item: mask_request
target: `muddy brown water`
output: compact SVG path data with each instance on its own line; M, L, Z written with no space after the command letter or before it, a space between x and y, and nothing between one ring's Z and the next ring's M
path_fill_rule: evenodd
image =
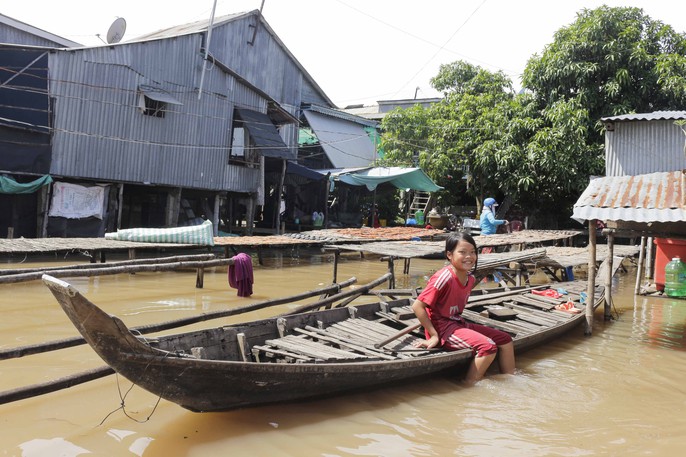
M406 384L321 400L219 413L192 413L152 395L114 375L54 393L0 406L0 456L206 456L210 455L259 456L542 456L627 455L681 456L686 442L686 300L633 296L634 269L614 279L615 319L604 323L601 310L596 312L592 337L584 336L582 326L560 339L518 356L518 374L510 377L492 373L475 387L465 387L450 377L434 376ZM226 268L207 271L204 289L195 289L195 272L145 273L66 279L102 308L122 318L130 326L159 322L315 289L331 282L333 269L329 255L302 255L292 252L267 259L266 265L255 268L255 295L240 299L227 283ZM0 285L0 348L4 349L74 336L76 332L42 282ZM69 375L103 364L88 346L80 347L0 362L0 387L2 391ZM377 258L344 257L338 272L339 281L354 276L361 285L385 273L386 264ZM441 260L413 260L410 275L398 275L398 288L424 284L430 274L442 265ZM211 326L269 316L293 307L287 305L196 325ZM22 266L46 265L43 260ZM4 262L0 268L18 267ZM119 409L124 395L125 410Z

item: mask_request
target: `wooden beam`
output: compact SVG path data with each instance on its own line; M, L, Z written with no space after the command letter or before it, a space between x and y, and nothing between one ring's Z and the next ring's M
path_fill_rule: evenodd
M587 292L587 296L586 311L585 315L586 319L585 335L590 336L592 333L593 321L593 315L595 299L595 289L596 261L597 239L596 234L597 226L596 228L597 219L588 220L589 228L589 256L588 269Z

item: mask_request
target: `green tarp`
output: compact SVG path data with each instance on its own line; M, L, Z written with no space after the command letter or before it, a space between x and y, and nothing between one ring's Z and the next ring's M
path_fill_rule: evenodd
M371 169L360 170L338 174L335 178L340 181L352 185L365 185L369 190L373 190L381 183L389 182L399 189L434 192L443 188L437 185L419 168L385 167L376 167Z
M28 183L17 183L13 178L6 176L0 176L0 193L7 194L27 194L36 192L39 188L52 182L52 178L48 175L44 175L44 176Z

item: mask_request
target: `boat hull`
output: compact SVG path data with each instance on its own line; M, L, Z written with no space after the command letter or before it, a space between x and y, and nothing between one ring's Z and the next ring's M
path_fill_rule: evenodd
M350 391L390 384L449 370L456 376L473 359L471 349L451 352L429 350L413 357L410 341L393 343L379 350L368 344L359 360L322 360L315 358L309 361L295 360L293 354L281 361L261 362L250 357L249 352L239 344L242 337L257 352L257 348L278 340L284 329L290 334L295 328L311 332L337 323L354 314L358 319L390 314L388 303L382 302L362 305L351 310L342 308L312 312L161 338L157 340L135 337L121 320L104 312L67 283L45 275L43 280L86 341L109 366L135 384L160 397L196 412L221 411L272 403L288 402L334 395ZM515 349L520 352L557 337L583 322L583 314L556 318L560 323L514 336ZM209 350L222 351L222 357L234 359L219 359L215 356L203 357ZM264 355L273 355L278 349L264 349ZM418 336L408 336L415 341Z

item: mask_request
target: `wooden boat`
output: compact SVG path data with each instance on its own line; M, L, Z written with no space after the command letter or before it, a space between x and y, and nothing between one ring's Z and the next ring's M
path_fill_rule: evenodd
M245 323L155 338L134 335L119 318L105 313L68 283L44 274L43 280L78 330L101 358L117 372L152 393L195 412L227 410L270 403L295 401L388 384L445 370L459 370L467 365L473 354L468 350L450 352L415 348L411 343L424 337L421 329L411 330L419 324L410 308L410 297L286 315ZM587 285L584 281L554 284L568 292L564 299L555 299L531 293L541 286L507 290L500 288L474 291L463 316L467 319L499 328L513 334L517 353L561 335L583 322L585 313L572 314L554 309L556 304L569 300L580 310L585 309L579 298ZM595 297L602 298L602 287L598 287Z

